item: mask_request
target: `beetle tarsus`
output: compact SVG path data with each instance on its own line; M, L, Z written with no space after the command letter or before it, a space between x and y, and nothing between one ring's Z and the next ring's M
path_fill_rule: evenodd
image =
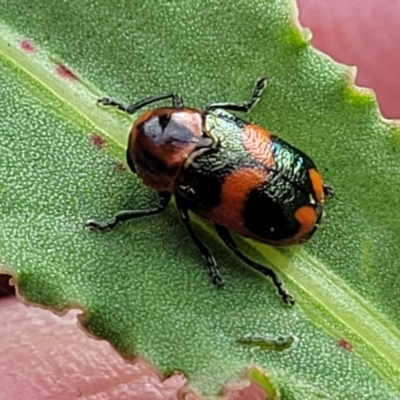
M97 104L100 105L106 106L115 107L119 110L124 112L128 112L128 106L124 105L124 104L106 97L102 97L104 98L98 99Z
M208 265L209 270L210 274L210 278L213 285L216 286L217 289L222 289L224 286L224 282L222 277L220 273L214 260L215 265Z
M333 197L335 194L335 192L333 188L330 184L326 183L323 184L323 189L325 196L329 197Z
M276 273L274 278L269 275L272 279L274 284L277 288L279 294L283 301L290 306L292 306L295 304L295 300L293 296L289 293L283 283L277 275L276 276Z
M218 288L222 288L224 285L223 279L220 273L216 262L210 251L197 236L193 229L188 212L188 209L183 199L179 195L175 194L176 203L180 217L184 224L190 237L194 243L201 253L206 262L206 266L208 270L212 283Z
M88 230L93 231L102 231L106 229L112 229L118 222L114 219L116 218L112 218L112 219L105 221L102 222L94 220L91 219L85 222L85 226Z
M172 104L174 108L183 108L184 106L182 96L178 94L172 94Z
M254 269L266 276L271 278L279 293L284 302L289 305L293 305L295 302L293 296L288 292L283 283L277 274L271 269L263 265L257 263L246 256L238 249L236 244L233 239L228 229L220 225L215 224L216 231L222 240L231 251L241 260Z
M231 111L248 113L258 102L260 99L262 94L266 87L267 83L267 77L261 77L256 80L252 93L252 94L249 100L241 103L233 103L229 102L213 103L207 106L204 110L209 111L214 110L219 108Z

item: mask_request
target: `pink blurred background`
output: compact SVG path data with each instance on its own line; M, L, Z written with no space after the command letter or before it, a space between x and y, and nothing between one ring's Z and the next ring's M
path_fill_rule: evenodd
M375 91L382 115L389 119L400 119L400 26L399 22L400 12L400 3L395 0L386 0L379 2L372 0L298 0L298 5L300 12L300 20L302 25L310 28L313 33L312 43L314 47L329 55L335 60L346 65L357 66L358 71L356 81L357 85L370 88Z

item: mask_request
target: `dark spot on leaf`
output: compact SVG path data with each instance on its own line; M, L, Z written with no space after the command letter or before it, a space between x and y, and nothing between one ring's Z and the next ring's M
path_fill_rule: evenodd
M22 40L20 44L22 50L26 51L27 52L34 52L35 50L35 48L31 42L25 39L26 40Z
M77 80L77 78L76 76L69 68L62 64L56 64L56 73L60 76L66 79L71 80Z
M10 284L10 278L12 278L10 275L6 274L0 274L0 298L2 297L6 297L11 295L15 295L15 287Z
M90 138L90 139L92 143L95 147L102 148L105 146L106 142L104 138L97 134L92 134Z
M337 343L339 347L347 351L352 351L353 349L353 347L350 342L343 338L342 338L338 340Z
M115 168L118 172L123 172L127 171L127 169L125 165L123 163L119 162L114 162L114 164L113 164Z

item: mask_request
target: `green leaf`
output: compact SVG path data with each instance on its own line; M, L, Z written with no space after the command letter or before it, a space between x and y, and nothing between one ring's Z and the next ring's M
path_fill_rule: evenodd
M296 21L291 3L285 0L220 2L211 0L200 2L192 0L113 3L109 1L68 1L12 0L0 3L0 110L0 166L1 176L0 263L15 277L20 294L28 301L61 311L75 306L84 309L83 324L92 334L110 341L124 357L144 356L165 374L181 369L200 392L214 395L229 378L241 375L248 365L255 364L268 372L268 378L252 371L249 378L261 383L270 396L294 399L400 398L400 281L398 256L400 249L400 214L398 189L400 178L399 128L381 118L372 94L354 88L351 70L335 64L312 49ZM188 106L201 107L213 101L242 101L248 97L254 80L261 75L269 76L267 93L248 118L268 128L311 155L338 195L326 205L326 219L309 245L283 250L251 242L241 244L251 256L273 266L296 297L297 305L289 309L281 302L270 282L244 267L220 244L209 225L197 218L199 233L216 256L227 285L219 292L208 281L201 256L190 242L172 204L164 214L133 221L101 235L84 231L83 222L89 218L107 218L123 208L146 208L156 197L121 167L131 120L113 111L97 108L96 99L104 94L125 102L164 92L179 91ZM296 338L288 348L275 345L280 337Z

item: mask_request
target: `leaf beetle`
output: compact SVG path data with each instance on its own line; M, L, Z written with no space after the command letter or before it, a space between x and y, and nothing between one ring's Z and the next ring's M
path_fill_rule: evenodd
M254 261L241 252L231 235L230 231L261 242L277 246L287 246L305 242L315 233L322 217L325 197L333 195L333 188L324 182L313 161L304 153L261 126L242 120L230 112L249 112L259 100L266 86L266 78L261 77L256 82L249 100L241 103L224 102L211 104L202 109L186 108L180 95L172 93L149 97L132 104L126 105L108 98L101 98L98 103L105 106L111 106L132 115L144 107L170 98L173 106L154 108L146 111L136 119L130 132L127 151L127 162L132 172L136 173L143 183L158 192L158 201L153 207L143 210L120 211L112 219L102 222L89 220L84 224L87 228L98 231L115 227L119 222L163 212L174 194L179 215L190 237L203 256L212 281L218 288L224 285L213 255L196 234L191 224L189 210L213 222L218 235L230 250L242 261L262 274L271 278L284 302L290 305L294 304L294 300L277 274L270 268Z

